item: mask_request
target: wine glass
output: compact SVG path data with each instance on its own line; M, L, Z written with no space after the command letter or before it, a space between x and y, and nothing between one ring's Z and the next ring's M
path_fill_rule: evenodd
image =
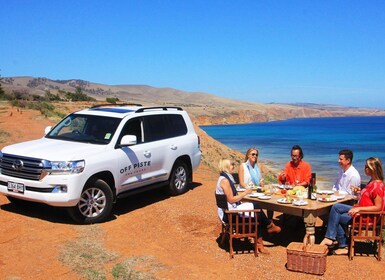
M297 175L295 179L296 185L300 185L299 184L300 181L298 176Z
M353 197L356 202L358 202L360 199L361 192L359 191L361 191L360 187L351 185L350 187L351 187L353 193Z
M250 178L247 183L247 187L251 189L254 187L254 184L251 178Z

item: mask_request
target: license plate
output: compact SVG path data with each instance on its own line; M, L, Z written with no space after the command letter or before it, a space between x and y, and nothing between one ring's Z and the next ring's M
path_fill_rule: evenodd
M25 184L13 182L8 181L8 191L10 191L20 193L24 193L25 188L24 185Z

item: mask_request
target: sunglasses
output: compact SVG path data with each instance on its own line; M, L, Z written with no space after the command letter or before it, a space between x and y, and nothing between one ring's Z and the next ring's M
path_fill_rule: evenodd
M254 156L258 156L258 154L256 153L252 153L249 155Z

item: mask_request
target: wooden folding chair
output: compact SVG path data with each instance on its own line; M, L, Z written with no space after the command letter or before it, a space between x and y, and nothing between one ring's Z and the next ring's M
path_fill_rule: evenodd
M226 195L222 194L215 194L217 207L222 209L224 212L224 216L221 221L222 223L221 240L220 242L222 245L227 235L229 236L230 254L230 258L234 257L233 243L233 239L237 239L250 238L254 239L254 255L258 256L257 244L258 234L258 216L260 211L259 209L249 210L228 210L228 207Z
M352 224L348 228L348 234L350 235L349 258L351 261L355 253L354 250L356 245L356 241L369 241L374 242L374 244L377 248L377 260L381 261L381 250L383 238L383 232L385 216L385 211L380 211L376 212L364 212L358 213L354 216L352 220Z

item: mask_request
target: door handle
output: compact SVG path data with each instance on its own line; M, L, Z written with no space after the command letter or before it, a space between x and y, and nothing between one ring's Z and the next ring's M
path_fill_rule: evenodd
M169 147L173 150L177 150L177 146L173 145L172 145Z
M144 151L143 153L145 157L150 157L151 156L151 152L149 151Z

